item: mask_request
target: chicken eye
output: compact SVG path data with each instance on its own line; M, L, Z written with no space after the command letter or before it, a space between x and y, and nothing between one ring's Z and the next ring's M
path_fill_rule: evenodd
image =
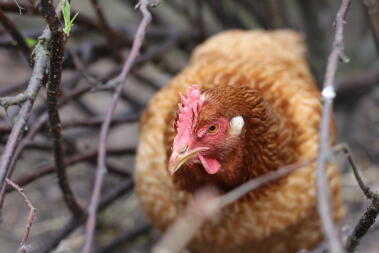
M211 125L208 129L208 133L214 134L215 133L219 130L219 125L217 124L213 124L215 125Z

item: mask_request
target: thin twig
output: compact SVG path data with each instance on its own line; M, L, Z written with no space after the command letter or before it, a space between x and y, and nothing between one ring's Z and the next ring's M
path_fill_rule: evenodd
M341 144L334 147L333 151L342 151L351 167L353 171L355 177L359 186L366 197L372 201L369 206L362 216L353 230L346 240L345 249L348 253L353 253L356 249L364 235L372 228L379 213L379 194L371 190L364 182L354 161L350 150L346 144Z
M103 84L89 72L85 67L83 63L77 54L74 50L69 50L70 54L71 55L76 69L78 70L81 75L90 85L95 86L99 86Z
M56 169L54 165L46 165L48 166L43 166L34 170L34 172L28 175L24 175L19 177L19 178L14 180L17 184L23 187L35 181L36 180L48 175L54 173ZM65 160L65 166L69 168L69 166L92 159L97 157L98 151L89 151L85 152L70 157ZM131 148L109 148L106 152L110 155L130 155L135 153L135 149ZM120 174L119 170L113 170L109 167L109 173ZM13 191L12 188L6 188L5 192L8 193Z
M284 27L285 25L284 17L283 12L283 7L285 7L286 6L282 4L282 1L276 0L265 0L267 1L263 1L265 6L266 15L269 17L270 17L271 23L272 28L277 28Z
M263 28L268 29L273 29L271 17L267 15L266 16L266 12L264 8L264 3L265 2L261 1L242 0L238 2L243 8L247 9L256 20L259 25Z
M96 128L100 127L104 120L104 117L91 117L93 118L89 118L74 120L63 122L62 123L62 129L69 129L73 128L82 127ZM111 126L120 124L125 123L132 123L137 122L140 118L140 113L131 113L133 114L117 115L113 116L111 122ZM12 128L7 125L0 125L0 134L4 134L9 133L10 129Z
M119 39L115 31L109 24L98 2L98 0L91 0L91 3L97 15L100 27L102 28L102 31L105 35L113 51L113 53L116 58L117 59L121 59L121 55L120 50L121 47Z
M134 239L144 234L152 229L152 226L149 224L145 224L141 226L140 226L135 229L131 231L127 231L123 233L107 245L95 251L97 253L106 253L111 252L115 250L120 246L125 243Z
M106 148L109 128L112 117L117 105L120 96L123 89L123 85L127 75L129 72L135 60L138 55L144 39L146 29L151 20L151 16L147 7L149 3L147 0L141 0L138 5L139 8L143 16L142 20L137 29L133 45L120 74L113 82L117 83L115 92L113 96L111 104L108 108L105 119L102 125L100 135L98 161L95 183L88 209L88 216L86 226L85 244L82 252L87 253L91 252L92 245L95 227L96 225L96 215L103 182L106 171Z
M27 80L19 82L20 83L12 84L12 85L8 87L4 87L0 92L0 96L6 96L12 93L18 92L22 92L20 91L23 90L27 87L29 80L28 78Z
M378 52L379 54L379 1L377 0L362 0L363 5L368 15L371 28L375 43Z
M21 93L15 96L0 97L0 106L6 108L13 105L17 105L19 106L23 104L24 102L30 98L30 94L27 94L27 90L26 92Z
M337 14L335 21L335 25L336 31L332 50L328 59L322 93L323 105L320 125L319 142L319 152L317 160L316 174L318 209L320 215L322 227L326 236L328 242L328 246L333 253L342 253L343 251L340 241L331 216L329 197L329 190L326 175L326 169L329 158L331 141L330 138L330 131L333 100L335 96L334 81L338 63L340 59L344 58L343 51L343 30L345 22L345 18L352 0L343 0Z
M349 236L346 243L345 248L348 253L353 253L356 249L359 244L362 237L369 231L370 227L374 224L379 212L379 197L378 193L373 194L373 199L366 211L364 213L355 227L353 231Z
M352 154L352 153L349 148L346 144L339 144L332 149L335 151L342 151L351 167L353 171L355 177L360 188L368 200L369 199L373 199L373 198L375 194L364 182L360 174L359 170L356 165L356 164L353 159Z
M5 178L6 182L13 188L21 194L30 210L28 215L26 227L21 241L20 244L20 248L16 251L22 253L27 253L26 246L27 240L28 240L31 229L35 215L36 209L29 198L24 192L23 188L22 188L10 180L11 179Z
M46 113L40 116L35 122L30 129L27 134L22 140L15 150L11 161L8 168L7 177L11 178L17 161L22 152L27 145L31 142L34 137L42 127L47 122L48 118ZM88 85L83 87L76 89L66 94L64 98L60 101L59 106L63 106L71 100L84 94L91 90L91 86ZM4 199L5 185L0 192L0 211L3 204ZM94 124L100 124L104 121L99 122L94 119L94 121L90 120L86 123L81 124L84 126ZM132 115L130 121L137 120ZM78 127L81 123L75 124L73 121L73 126L78 125ZM104 79L109 79L107 74ZM127 118L125 122L129 122ZM70 123L69 123L67 127L70 127ZM63 129L66 126L62 125ZM76 80L74 77L74 83ZM112 71L109 73L113 73Z
M325 35L320 24L320 15L319 2L316 0L309 0L305 1L301 0L296 0L301 10L300 14L302 15L306 37L307 44L309 48L309 57L310 65L311 69L314 74L316 81L316 83L321 84L321 77L324 70L324 63L326 59L326 54Z
M216 201L218 193L213 189L203 189L198 192L194 194L193 198L188 204L183 214L177 219L175 221L164 234L163 237L153 249L151 253L172 253L181 252L186 246L190 241L194 235L202 225L206 219L213 217L218 213L219 209L218 202Z
M62 128L65 129L76 127L99 127L104 121L104 117L95 117L89 119L70 121L72 122L63 122L62 124ZM139 113L135 113L135 114L115 116L113 116L111 121L111 125L114 125L122 123L127 123L138 122L140 115Z
M83 219L79 220L72 217L65 227L58 231L56 235L51 240L47 242L39 249L38 249L32 253L48 253L58 246L61 241L69 235L85 221ZM126 180L120 185L116 187L116 189L109 193L104 196L99 204L99 211L102 211L107 208L117 200L133 189L133 180Z
M74 216L79 218L81 217L85 217L85 213L81 206L79 205L69 184L65 170L64 159L64 150L62 142L61 123L58 108L58 100L60 93L60 88L62 72L62 66L64 50L64 43L65 41L63 29L51 1L47 0L41 0L41 11L51 31L52 35L50 46L50 64L49 81L47 87L47 106L49 118L50 128L52 134L54 147L54 154L58 178L58 183L62 191L64 199L68 207Z
M364 71L347 75L341 80L337 83L337 95L335 103L343 105L345 101L359 101L360 97L366 94L379 83L379 70L378 65L374 67Z
M1 156L0 165L0 189L3 189L5 177L7 176L10 164L16 148L20 140L21 135L29 117L34 101L37 96L39 90L43 81L44 72L47 65L48 55L47 47L51 36L50 30L46 28L43 33L40 37L38 42L34 50L35 58L35 63L32 75L25 93L30 94L29 99L24 102L18 115L16 121L8 138L8 140L4 150Z
M13 38L17 45L20 49L27 61L28 62L30 62L31 56L31 51L24 38L15 25L4 13L2 9L0 7L0 21L3 26Z
M0 2L0 7L4 12L19 13L19 5L23 10L22 14L27 15L40 16L41 14L39 9L38 8L34 8L31 4L23 3L19 3L18 5L14 2ZM80 13L75 20L75 25L78 25L89 29L100 30L101 28L93 19L83 13ZM71 13L77 13L78 11L72 8ZM129 40L127 40L123 38L123 42L125 42Z

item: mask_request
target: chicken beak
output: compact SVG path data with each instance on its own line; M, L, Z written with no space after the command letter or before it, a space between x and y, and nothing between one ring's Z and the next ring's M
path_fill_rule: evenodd
M207 150L210 148L204 147L201 147L190 150L188 150L188 149L183 152L178 152L178 151L174 149L169 160L169 163L168 170L170 174L171 175L172 175L181 168L181 166L187 162L190 159L197 155L199 153Z

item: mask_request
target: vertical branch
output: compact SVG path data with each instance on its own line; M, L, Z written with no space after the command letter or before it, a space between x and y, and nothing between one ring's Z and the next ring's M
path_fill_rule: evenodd
M91 252L95 227L96 227L96 215L98 207L98 203L100 198L102 185L106 171L106 148L108 136L108 133L112 116L116 108L118 101L123 89L123 85L127 75L140 51L145 35L146 29L151 20L151 15L147 7L149 3L148 0L141 0L137 5L143 16L142 20L137 29L131 50L126 60L121 73L117 78L111 81L116 85L116 89L112 98L112 102L108 108L105 119L101 127L99 145L99 150L97 164L97 169L94 188L92 194L90 203L88 209L88 215L86 227L85 243L82 252L87 253Z
M31 51L24 38L12 21L6 16L1 8L0 9L0 22L3 26L13 38L17 44L27 61L30 62L31 56Z
M62 71L62 66L64 50L64 40L65 42L64 34L57 15L51 1L47 0L41 0L41 11L43 16L48 24L52 34L52 37L50 47L50 66L49 81L47 87L47 106L51 133L53 138L54 150L54 154L58 178L58 182L63 194L64 199L68 207L74 216L78 218L86 216L85 213L77 202L72 191L67 178L64 161L64 151L62 143L61 123L58 108L58 100L60 93L60 87Z
M329 196L328 185L326 177L326 169L330 152L330 130L333 102L335 96L334 81L338 63L340 59L344 57L343 52L343 30L345 22L345 18L352 0L343 0L336 16L335 23L336 32L333 44L333 48L329 56L325 76L322 93L323 105L320 125L319 144L319 152L317 160L316 175L318 209L323 229L327 239L329 247L333 253L342 253L343 251L331 216Z
M370 24L373 35L375 41L376 47L379 53L379 0L362 0L362 2L369 17Z
M31 201L28 197L24 192L23 188L20 187L9 179L6 179L7 184L8 184L17 191L19 192L24 199L30 210L29 213L27 221L26 228L21 241L20 243L20 247L17 252L23 253L27 253L26 249L26 244L29 237L30 232L35 215L36 209L33 205Z

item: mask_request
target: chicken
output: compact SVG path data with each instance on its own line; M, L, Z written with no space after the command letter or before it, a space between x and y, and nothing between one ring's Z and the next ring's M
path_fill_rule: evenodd
M165 86L150 102L141 120L139 144L136 161L136 190L140 204L156 227L163 232L182 213L195 191L204 186L213 185L225 193L249 180L286 165L315 157L318 149L318 130L320 119L320 94L315 85L304 57L305 51L301 35L288 30L270 31L241 31L235 30L221 33L212 37L196 48L188 66ZM251 192L238 201L223 208L217 219L207 221L196 234L188 247L191 252L215 252L292 253L304 249L312 249L323 239L317 211L315 182L314 177L315 165L311 164L283 178ZM338 170L330 165L327 172L332 202L333 216L336 221L341 218L343 211Z

